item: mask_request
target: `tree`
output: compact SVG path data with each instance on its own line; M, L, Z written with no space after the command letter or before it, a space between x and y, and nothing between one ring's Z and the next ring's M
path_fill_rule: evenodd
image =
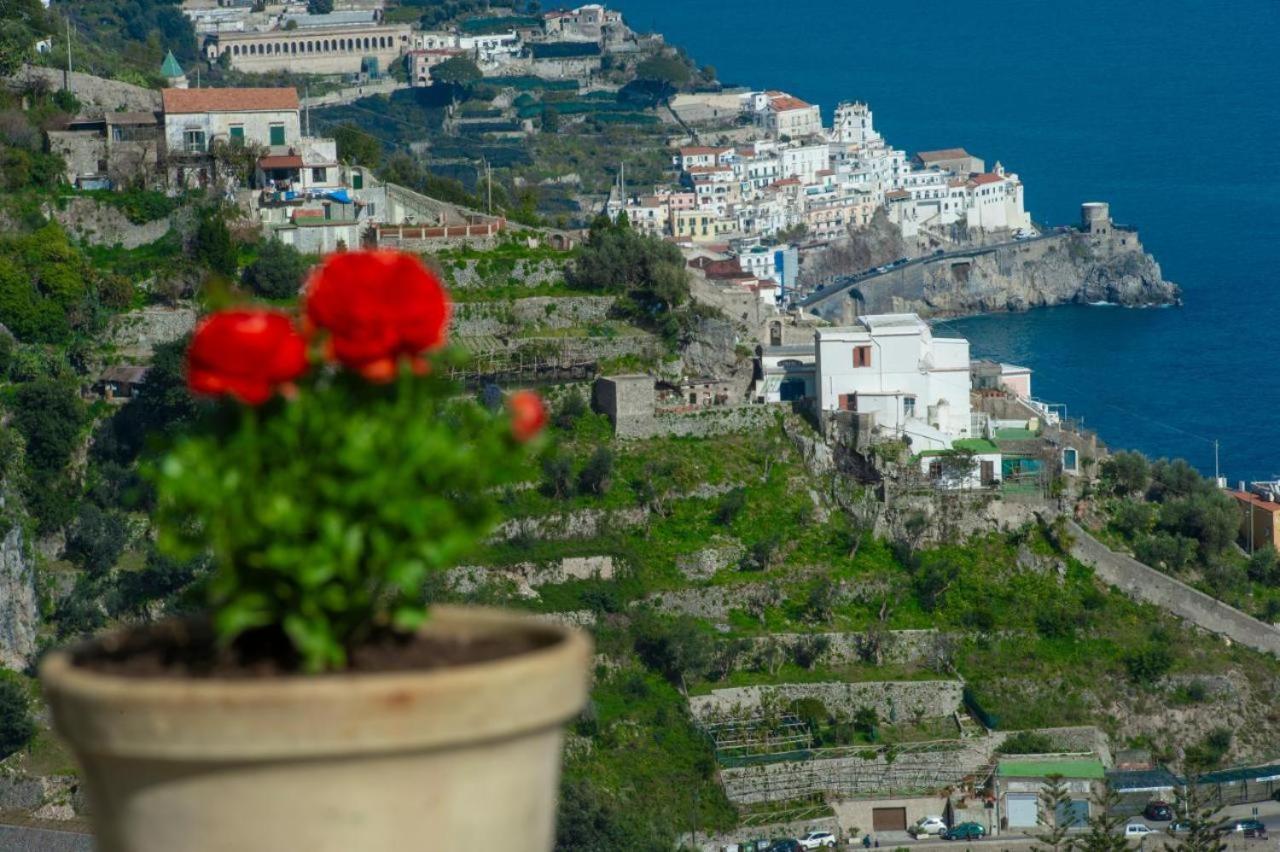
M1122 660L1131 681L1141 685L1153 685L1169 671L1173 663L1173 655L1166 645L1152 641L1145 646L1128 652L1122 656Z
M334 0L308 0L307 7L309 14L316 15L322 15L332 13L334 9Z
M578 486L581 491L598 495L604 494L608 489L611 483L614 460L613 452L608 447L600 446L591 455L578 476Z
M1037 842L1031 846L1037 852L1063 852L1070 849L1072 845L1068 836L1070 825L1064 817L1069 812L1072 800L1062 775L1054 773L1046 776L1044 784L1039 793L1039 805L1037 817L1037 824L1041 830L1035 835Z
M353 123L348 122L340 125L333 130L332 135L336 142L338 159L343 162L357 164L372 168L379 167L382 157L383 149L380 141Z
M203 263L212 271L228 276L234 276L238 268L238 256L229 231L221 215L211 212L204 215L201 219L194 236L192 248L195 259Z
M740 487L732 489L722 496L714 516L714 520L717 525L728 526L736 520L746 506L746 490Z
M561 125L559 112L553 107L547 106L543 110L541 118L541 128L544 133L555 133L559 131Z
M1176 842L1165 845L1165 852L1224 852L1227 848L1225 841L1226 830L1219 819L1220 806L1212 806L1199 787L1197 778L1192 775L1187 778L1187 784L1176 789L1175 809L1179 818L1185 825L1185 830L1176 835Z
M1280 585L1280 560L1274 547L1267 543L1250 555L1247 567L1247 575L1252 581L1271 586Z
M86 503L81 509L67 539L66 554L71 561L92 574L107 573L115 564L127 542L127 530L122 516L117 512L103 510L91 503Z
M662 675L669 681L687 690L687 680L701 678L710 667L714 655L713 638L705 633L693 617L685 615L670 617L648 615L633 623L633 647L640 660L650 669Z
M199 410L199 405L187 390L185 378L185 353L190 336L185 336L176 340L158 345L153 351L151 365L146 376L146 381L132 398L109 419L104 421L95 434L91 451L97 461L110 460L122 465L129 465L138 457L147 440L159 438L176 427L194 420Z
M22 384L12 398L13 424L26 441L26 462L37 480L44 481L61 473L69 461L78 441L80 429L84 422L84 407L74 389L53 379L45 378Z
M692 74L689 65L678 58L669 54L663 53L649 57L638 64L636 68L636 76L641 79L664 82L676 87L682 86L690 81Z
M568 456L558 453L550 453L542 459L543 483L543 490L550 495L558 499L562 499L572 496L574 489L573 464Z
M268 298L283 299L296 297L310 266L309 260L294 248L271 238L261 248L257 258L242 272L242 280L256 295Z
M11 676L0 677L0 760L25 747L35 734L36 728L29 711L29 699L21 683Z
M646 819L621 804L585 779L566 776L562 781L556 825L555 852L668 852L673 846L673 838L661 834L655 821Z
M1113 493L1123 496L1142 493L1146 491L1150 481L1150 466L1147 460L1140 452L1122 451L1114 454L1101 465L1101 477Z
M588 413L588 406L580 390L575 387L569 390L557 403L552 416L552 421L557 428L567 431L572 430L577 421Z
M483 78L483 72L473 60L465 56L455 56L430 68L433 83L441 83L462 86L475 82Z
M1129 844L1122 831L1125 819L1119 812L1120 796L1106 783L1102 792L1095 797L1088 822L1088 830L1084 835L1076 837L1071 847L1078 852L1129 852Z

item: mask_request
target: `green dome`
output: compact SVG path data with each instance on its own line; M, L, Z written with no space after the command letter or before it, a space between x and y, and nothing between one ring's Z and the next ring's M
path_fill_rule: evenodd
M167 53L160 70L161 75L167 78L175 78L185 76L183 71L170 49Z

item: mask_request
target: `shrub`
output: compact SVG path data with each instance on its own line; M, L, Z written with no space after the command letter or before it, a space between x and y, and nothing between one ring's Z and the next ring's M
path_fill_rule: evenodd
M552 420L557 428L567 431L572 430L577 421L589 411L588 406L580 390L575 387L562 396L555 408Z
M67 539L66 552L68 558L84 570L97 574L108 572L115 564L126 544L127 532L123 517L117 512L105 511L89 502L82 507Z
M725 494L721 499L715 513L714 520L719 526L728 526L734 522L746 506L746 491L742 488L734 488Z
M1142 685L1152 685L1165 675L1173 665L1173 656L1169 649L1153 642L1144 647L1127 652L1121 658L1131 682Z
M996 749L997 753L1014 755L1031 754L1045 754L1054 752L1056 747L1053 741L1048 735L1033 731L1019 731L1012 734Z
M612 450L604 446L596 448L578 475L578 488L584 492L599 495L606 493L611 483L614 463L614 456Z
M242 273L242 282L258 296L274 299L289 299L297 296L305 276L311 265L307 258L295 249L276 240L268 240L261 248L257 257Z
M215 213L206 213L201 219L194 235L192 247L193 256L211 270L226 276L235 276L238 266L238 256L229 231L222 217Z
M25 747L35 734L36 728L29 711L29 699L21 683L12 677L0 677L0 760Z

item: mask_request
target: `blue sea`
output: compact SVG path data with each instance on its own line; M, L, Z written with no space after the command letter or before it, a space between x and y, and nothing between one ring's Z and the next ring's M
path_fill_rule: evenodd
M893 145L911 151L963 146L992 165L997 159L1024 179L1028 206L1037 222L1075 223L1081 201L1109 200L1116 222L1135 224L1168 278L1185 288L1183 308L1066 307L948 321L945 328L970 338L975 354L1031 366L1036 397L1063 404L1114 448L1135 448L1153 456L1183 456L1207 473L1213 473L1213 440L1220 440L1222 473L1232 479L1280 478L1280 47L1280 3L1275 0L1072 0L973 0L969 2L834 0L612 0L636 29L659 31L728 83L783 89L822 106L826 124L837 101L856 98L870 103L877 127Z

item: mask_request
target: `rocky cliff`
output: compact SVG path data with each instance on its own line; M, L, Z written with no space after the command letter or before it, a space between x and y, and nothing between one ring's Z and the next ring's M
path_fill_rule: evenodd
M1164 279L1159 265L1132 236L1129 243L1095 239L1082 234L1070 234L1059 240L1047 240L1014 250L981 254L966 261L925 265L923 288L915 307L928 314L962 314L1007 310L1018 311L1036 307L1076 303L1104 302L1130 306L1180 304L1181 293L1177 285Z
M832 322L851 322L855 315L913 311L925 316L951 316L1000 311L1020 311L1036 307L1105 302L1128 306L1180 305L1181 288L1164 279L1159 265L1143 248L1135 232L1122 230L1104 234L1090 234L1072 230L1056 233L1038 239L951 250L944 254L924 258L871 278L833 281L808 309Z
M34 556L26 541L21 527L14 524L0 541L0 668L24 669L35 652L39 613Z

